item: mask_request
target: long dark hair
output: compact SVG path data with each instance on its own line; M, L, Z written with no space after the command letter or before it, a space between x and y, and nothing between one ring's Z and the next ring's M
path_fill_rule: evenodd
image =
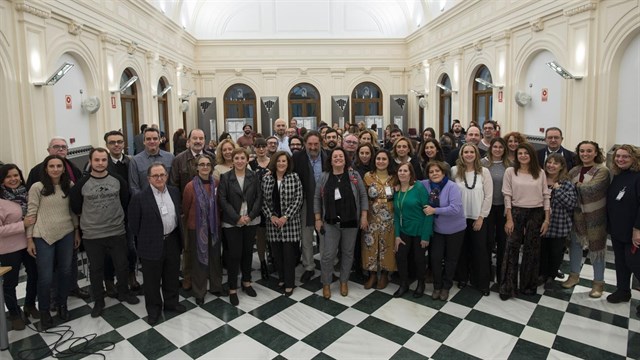
M433 138L426 141L424 141L420 144L417 155L420 160L421 165L426 168L426 164L431 160L444 161L444 156L442 148L438 140ZM428 143L433 143L436 148L436 156L432 159L427 158L425 152L425 148Z
M61 176L59 184L63 192L63 198L67 197L71 186L71 181L68 173L67 172L65 159L58 155L50 155L45 158L42 164L41 175L41 181L43 185L43 188L41 192L42 196L47 196L51 195L55 193L55 187L51 179L46 170L49 162L54 159L61 160L64 170Z
M365 143L358 146L355 154L354 167L357 167L362 166L369 169L374 168L375 168L375 154L376 152L373 143ZM371 155L370 159L368 164L362 163L359 154L360 149L364 147L368 147L370 151Z
M390 176L392 176L396 175L398 165L393 158L391 152L388 150L380 147L372 157L373 161L373 167L370 172L374 175L377 169L377 168L375 164L375 159L380 153L384 153L387 155L388 161L387 171Z
M8 175L9 171L15 169L17 170L20 178L21 184L23 186L25 185L25 181L21 169L16 165L12 163L8 163L1 166L0 167L0 186L4 181Z
M542 171L538 162L537 159L536 153L533 147L528 143L522 143L524 144L519 144L516 150L516 156L514 162L514 170L517 177L518 171L521 167L517 154L519 149L524 149L528 152L530 159L528 167L530 173L534 179L538 179L541 171Z

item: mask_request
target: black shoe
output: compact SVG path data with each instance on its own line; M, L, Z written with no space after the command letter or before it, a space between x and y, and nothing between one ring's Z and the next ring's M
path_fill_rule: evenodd
M202 306L204 303L204 298L196 298L196 303L198 306Z
M118 297L118 293L114 283L113 281L105 281L105 292L108 297L112 298L116 298Z
M44 331L52 327L53 325L53 320L49 311L40 311L39 331Z
M554 279L552 277L548 277L545 282L544 285L544 289L546 290L550 290L554 289L556 284L555 283Z
M127 293L127 294L119 296L118 299L121 302L126 302L133 305L138 304L140 301L138 297L131 293Z
M284 292L284 296L286 297L290 297L293 293L293 288L289 291L288 292L285 288Z
M173 307L167 307L165 306L164 310L169 312L182 313L186 312L187 310L185 306L181 304L178 304Z
M34 319L40 319L40 314L35 305L36 304L32 305L25 305L24 308L25 318L27 318L30 316Z
M239 305L239 300L237 294L238 293L230 293L229 295L230 303L235 306Z
M213 295L219 297L225 297L229 295L228 291L227 289L223 287L221 290L217 290L215 291L209 290L208 292Z
M90 294L88 293L89 292L78 287L70 292L70 295L78 298L86 300L86 299L90 298Z
M563 279L565 278L565 274L560 270L558 270L556 276L556 278Z
M406 284L402 284L398 289L392 296L398 298L403 296L409 289L409 286Z
M309 281L313 276L315 274L314 271L307 270L301 275L300 280L301 283L305 283Z
M253 289L251 285L247 286L242 285L242 289L248 296L252 297L256 297L257 295L256 291Z
M65 322L69 320L70 319L68 310L66 305L60 305L62 306L58 306L57 311L58 309L57 314L60 319Z
M532 296L537 294L537 289L533 288L534 289L528 288L530 289L521 289L521 294L528 296Z
M263 280L267 280L269 277L269 273L267 264L265 260L261 260L261 276Z
M501 300L505 301L509 299L511 296L508 294L502 294L502 292L499 296Z
M459 289L463 289L467 286L467 282L465 281L459 281L457 285L457 286Z
M489 296L490 294L490 290L488 289L483 290L481 291L484 297L485 296Z
M94 318L100 317L102 313L105 306L105 304L103 300L101 301L96 301L94 304L94 306L91 312L91 317Z
M629 302L631 297L631 292L629 291L616 290L613 294L612 292L608 297L607 295L607 301L610 303L614 303Z
M425 288L425 284L423 280L419 278L418 283L418 284L413 294L414 299L415 298L419 298L423 296Z
M153 326L157 324L159 319L159 315L153 315L149 314L148 317L147 321L149 325Z

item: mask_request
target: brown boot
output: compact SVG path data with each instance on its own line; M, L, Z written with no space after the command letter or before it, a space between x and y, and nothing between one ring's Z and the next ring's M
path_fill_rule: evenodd
M568 279L561 284L563 288L564 288L568 289L573 287L579 283L579 273L575 273L571 272Z
M323 285L323 296L325 299L329 299L331 298L331 294L330 285Z
M383 271L382 270L381 275L377 283L377 289L385 289L387 286L389 282L388 274L387 271Z
M186 291L187 291L191 290L192 286L191 278L192 277L188 276L182 279L182 289Z
M364 285L364 289L370 289L374 287L377 281L377 273L373 271L371 271L368 279L365 283Z
M592 284L592 289L588 295L592 298L599 298L602 296L604 289L604 281L596 281L594 280Z
M15 330L24 330L26 326L21 314L22 313L17 313L19 314L10 315L11 325L12 329ZM4 314L0 315L4 317Z
M340 292L343 297L346 297L348 294L348 283L342 283L341 281L340 286Z

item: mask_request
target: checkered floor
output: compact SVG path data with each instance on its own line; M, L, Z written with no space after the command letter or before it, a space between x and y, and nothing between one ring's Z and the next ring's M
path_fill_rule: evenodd
M494 291L486 298L470 287L460 290L454 287L449 302L433 301L430 296L432 288L428 283L425 297L414 299L410 292L403 298L396 299L391 296L398 286L393 283L383 290L364 290L361 284L351 280L347 297L340 296L337 282L332 285L333 295L331 300L323 300L318 270L313 280L296 288L290 299L276 292L276 278L268 282L260 280L253 286L259 295L253 299L241 293L239 307L230 306L227 298L220 298L207 294L204 305L199 308L187 293L182 293L181 301L189 310L185 313L166 317L153 327L148 326L143 302L137 305L122 304L112 299L107 299L107 307L100 319L90 318L92 302L73 298L68 303L72 320L67 323L76 337L95 333L98 337L87 345L81 342L59 346L59 351L71 347L78 352L100 351L107 359L186 359L193 358L216 359L322 359L326 358L345 359L462 359L473 358L496 359L557 359L580 358L609 359L640 359L640 320L634 312L640 301L640 292L634 291L631 303L610 304L604 299L588 298L592 275L592 266L584 264L580 284L571 290L558 289L551 291L538 290L539 295L502 301ZM28 351L56 342L58 335L40 334L27 327L26 331L9 331L10 350L0 353L2 359L31 359L43 357L43 351ZM615 278L612 255L609 251L605 276L607 294L614 290ZM19 297L24 295L24 282L19 288ZM81 281L82 286L89 285L86 279ZM71 358L81 358L86 355L78 354ZM111 349L109 342L116 343Z

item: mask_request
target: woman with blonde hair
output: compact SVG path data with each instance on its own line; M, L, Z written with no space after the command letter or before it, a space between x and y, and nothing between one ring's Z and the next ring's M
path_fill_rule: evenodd
M215 181L219 182L221 175L233 169L233 162L232 153L238 146L233 140L229 138L225 138L220 141L216 148L216 164L214 168L213 175Z

